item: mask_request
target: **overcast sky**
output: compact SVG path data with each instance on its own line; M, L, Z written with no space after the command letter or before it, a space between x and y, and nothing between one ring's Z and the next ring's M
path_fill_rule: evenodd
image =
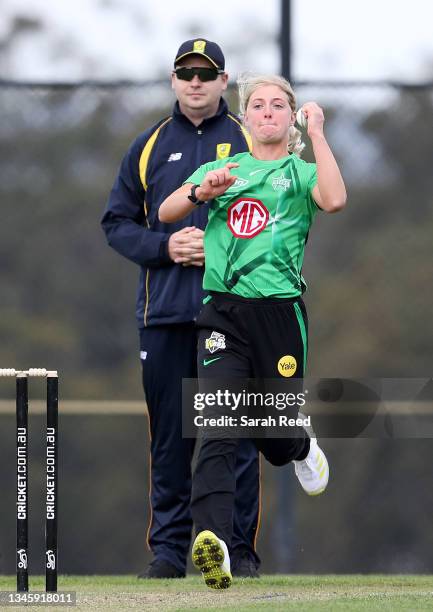
M51 0L1 0L0 43L9 39L15 17L42 20L44 31L32 30L30 21L0 54L0 69L3 76L8 78L42 80L71 80L83 78L156 78L164 75L170 67L178 44L187 38L200 35L218 41L228 57L227 66L233 76L244 70L275 72L280 71L280 58L276 38L280 25L280 0L216 0L210 1L184 0L180 2L147 0L78 0L56 3ZM408 81L429 80L433 79L433 3L429 0L364 0L360 2L337 0L293 0L293 78L298 79L390 79Z

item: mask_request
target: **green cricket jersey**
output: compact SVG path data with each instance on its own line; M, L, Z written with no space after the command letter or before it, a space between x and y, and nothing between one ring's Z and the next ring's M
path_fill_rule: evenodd
M293 154L277 160L268 161L258 160L248 152L202 165L184 182L200 184L209 170L220 168L229 162L237 162L240 166L231 170L232 174L238 177L235 183L223 194L211 202L204 240L205 250L205 271L203 285L204 290L233 293L248 298L280 297L289 298L302 294L306 285L301 273L306 239L315 214L318 209L311 195L311 190L317 182L316 164L305 162Z

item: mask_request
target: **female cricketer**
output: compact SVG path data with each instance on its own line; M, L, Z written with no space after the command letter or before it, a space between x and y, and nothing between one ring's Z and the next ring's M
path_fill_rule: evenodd
M203 165L176 191L165 200L159 210L160 221L169 223L185 217L197 206L209 203L209 218L204 237L205 271L203 286L209 295L197 321L199 330L198 361L199 378L263 379L289 375L296 378L304 377L307 352L307 317L302 295L306 288L302 273L304 250L310 228L317 211L337 212L346 205L346 190L338 165L324 135L324 113L315 102L305 103L302 108L316 163L307 163L299 158L303 147L299 131L294 126L296 119L296 100L290 84L280 76L250 76L239 81L240 113L253 142L251 151ZM192 551L193 564L201 571L208 587L218 589L230 587L232 580L227 544L231 541L235 482L235 453L238 440L231 437L203 436L193 480L191 508L197 534ZM253 442L272 465L282 465L293 461L296 474L304 490L310 495L317 495L326 489L329 476L328 463L315 438L300 427L288 438L256 438Z

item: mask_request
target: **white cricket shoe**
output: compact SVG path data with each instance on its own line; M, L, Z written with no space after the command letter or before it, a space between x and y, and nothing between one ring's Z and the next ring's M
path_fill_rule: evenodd
M310 450L305 460L293 461L296 475L306 493L311 496L318 495L326 489L329 478L329 466L325 455L318 445L316 437L310 438Z
M230 560L228 550L225 542L217 537L212 531L207 530L199 533L194 542L192 549L192 560L195 567L201 571L207 586L214 589L226 589L230 587L232 583L232 577L230 569Z

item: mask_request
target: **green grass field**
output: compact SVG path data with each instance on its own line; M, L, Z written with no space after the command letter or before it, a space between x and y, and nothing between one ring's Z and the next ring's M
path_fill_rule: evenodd
M178 580L137 580L135 576L60 576L58 581L59 591L75 591L77 595L77 610L102 610L112 609L120 612L132 609L151 610L223 610L234 609L238 612L253 610L341 611L392 611L433 610L433 576L350 575L346 576L297 576L273 575L256 580L248 579L237 579L232 588L224 591L213 591L207 588L199 576L191 576ZM15 590L15 577L0 577L0 590ZM43 591L44 579L35 577L30 580L30 591Z

